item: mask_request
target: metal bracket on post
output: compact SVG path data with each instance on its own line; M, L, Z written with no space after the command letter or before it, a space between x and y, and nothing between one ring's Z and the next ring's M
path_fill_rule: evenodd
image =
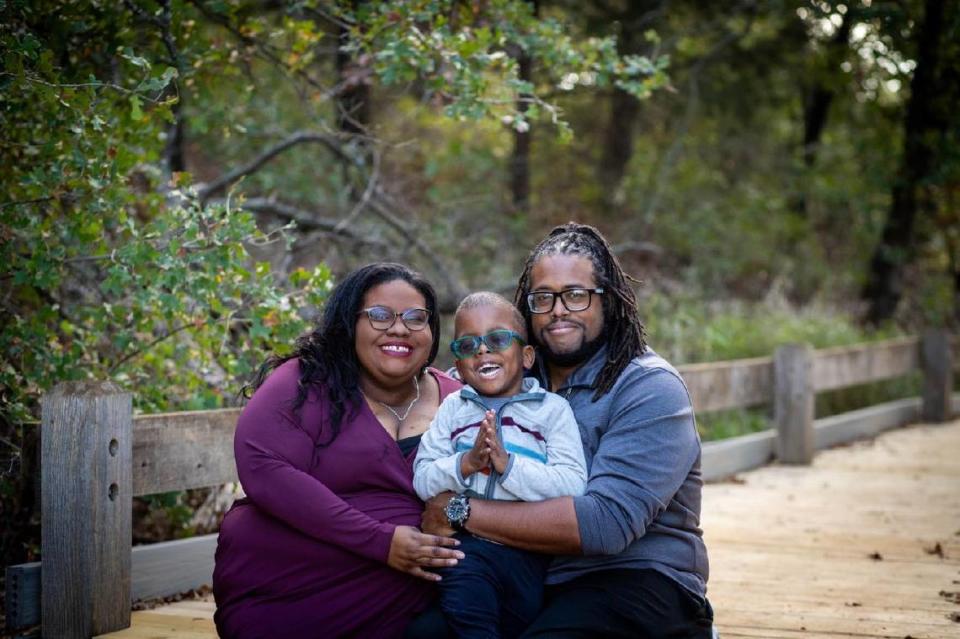
M920 359L923 372L923 387L921 416L923 420L930 422L943 422L951 419L953 380L953 367L950 334L944 329L928 329L922 334Z
M44 638L85 638L129 627L131 610L132 470L132 397L110 382L71 382L57 385L42 401L41 462L41 547L43 567L41 574L41 625Z
M775 417L777 433L777 457L782 463L807 464L812 462L815 450L815 443L813 423L815 393L813 379L813 350L808 344L789 344L777 348L774 357Z

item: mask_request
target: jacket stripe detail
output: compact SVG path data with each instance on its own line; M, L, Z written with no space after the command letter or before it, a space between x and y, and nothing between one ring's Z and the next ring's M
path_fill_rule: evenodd
M507 442L503 445L506 451L537 460L545 464L548 462L546 455L528 448Z
M479 421L461 427L452 431L449 437L450 440L454 440L458 435L471 428L479 428L482 422L483 421Z
M502 426L513 426L526 433L532 436L539 441L545 441L545 439L540 432L533 430L518 423L510 416L504 416L501 421Z
M503 444L506 451L512 453L536 460L545 464L548 462L547 456L539 452L529 448L508 442ZM457 440L455 447L456 452L469 451L474 446L470 443L463 440Z

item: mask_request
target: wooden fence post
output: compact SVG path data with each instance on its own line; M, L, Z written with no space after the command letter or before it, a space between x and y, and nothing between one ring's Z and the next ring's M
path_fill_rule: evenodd
M788 344L777 348L774 357L775 420L777 431L777 457L782 463L807 464L812 462L815 450L815 442L813 425L814 415L813 350L808 344Z
M926 329L922 335L920 359L924 377L923 386L921 415L923 420L931 422L942 422L950 419L952 411L953 367L950 338L949 333L943 329Z
M42 401L41 461L41 625L44 638L84 638L129 627L131 606L132 412L131 396L110 382L71 382L57 385Z

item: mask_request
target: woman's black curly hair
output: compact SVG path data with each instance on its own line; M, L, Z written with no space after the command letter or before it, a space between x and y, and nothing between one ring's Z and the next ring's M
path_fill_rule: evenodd
M273 370L288 360L299 359L300 374L297 395L291 408L300 409L306 400L311 387L320 384L325 385L331 406L331 436L319 446L329 445L338 435L344 418L358 409L362 400L359 386L361 367L355 348L357 314L361 310L365 294L375 286L398 280L406 281L423 296L429 315L429 324L432 334L432 346L425 366L433 362L439 348L440 335L436 293L423 276L403 265L395 263L374 263L362 267L349 274L334 288L324 307L322 318L315 329L297 339L293 353L284 356L272 355L261 365L250 387L254 390L260 387Z
M533 337L530 311L525 296L530 292L532 267L543 257L554 255L572 255L586 258L591 262L597 286L603 288L604 332L607 344L607 360L595 382L594 401L610 390L622 371L633 358L646 350L645 329L639 318L635 294L630 283L639 281L624 272L617 258L601 233L592 226L570 222L554 228L529 254L519 279L514 302L526 320L528 333Z

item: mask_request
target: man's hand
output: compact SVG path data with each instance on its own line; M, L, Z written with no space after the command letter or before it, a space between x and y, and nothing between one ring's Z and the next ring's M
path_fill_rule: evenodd
M488 424L485 419L484 424L488 426L486 429L481 431L486 443L486 447L489 452L488 454L490 462L496 471L501 474L505 472L509 459L509 457L496 433L496 430L492 423ZM485 427L481 426L482 430Z
M450 499L455 494L452 492L445 492L431 498L426 502L424 511L421 520L421 528L424 532L437 535L448 536L453 535L455 531L450 527L445 508Z
M487 411L481 423L480 428L475 440L473 447L461 457L460 464L460 471L464 479L485 468L490 464L490 450L485 433L491 429L493 423L494 415L494 411Z
M435 573L426 571L423 567L442 567L453 566L465 556L461 551L451 549L460 542L450 537L425 534L410 526L397 526L393 536L387 561L388 565L395 569L429 581L438 581L442 578Z

